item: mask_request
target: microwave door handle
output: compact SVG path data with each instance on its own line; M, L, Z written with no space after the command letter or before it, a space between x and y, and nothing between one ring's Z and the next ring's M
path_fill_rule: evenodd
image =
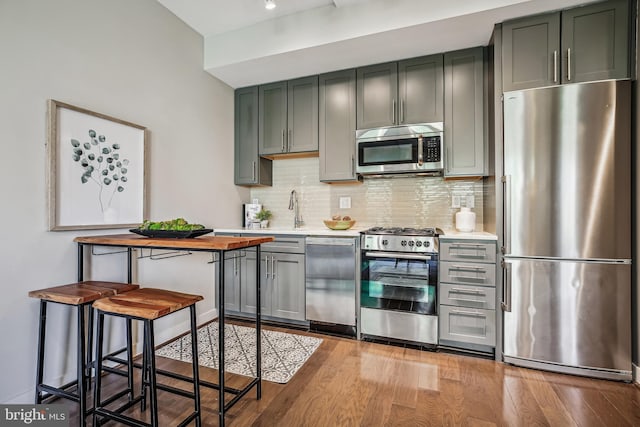
M423 138L424 137L420 136L418 138L418 165L421 166L423 165Z

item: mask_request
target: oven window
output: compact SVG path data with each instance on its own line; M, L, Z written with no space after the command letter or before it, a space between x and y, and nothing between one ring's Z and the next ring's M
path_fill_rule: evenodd
M361 306L389 310L394 310L434 315L436 310L437 260L421 260L365 256L363 260L361 283Z
M413 163L417 163L417 138L398 141L391 141L369 142L359 144L359 166L394 164Z

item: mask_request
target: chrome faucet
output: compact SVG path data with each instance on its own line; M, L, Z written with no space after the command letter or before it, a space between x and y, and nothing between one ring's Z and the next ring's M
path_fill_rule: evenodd
M305 224L302 219L300 215L299 211L298 198L295 189L291 191L288 210L294 210L294 228L298 228Z

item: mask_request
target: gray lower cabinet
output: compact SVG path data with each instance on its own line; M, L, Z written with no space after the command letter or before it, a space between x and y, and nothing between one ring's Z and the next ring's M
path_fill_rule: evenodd
M439 284L438 291L439 345L449 347L488 353L493 353L496 343L496 245L494 241L440 240Z
M225 276L224 280L225 286L224 290L225 306L225 310L236 312L240 311L240 296L241 274L244 264L240 255L232 252L228 254L225 260L225 270L224 274Z
M356 70L347 70L319 75L319 157L320 169L319 173L320 181L325 182L352 181L358 180L355 171L356 147L354 139L356 128Z
M502 53L503 61L503 91L519 90L561 84L630 77L630 48L629 13L630 5L628 0L611 0L569 9L563 11L527 17L505 22L502 27L503 41Z
M486 140L485 135L485 49L480 47L451 52L444 54L444 147L445 177L482 176L486 174L485 163Z
M259 86L259 155L272 155L318 151L318 76L311 76L289 81L273 83Z
M271 160L259 157L258 152L258 86L236 89L234 109L235 114L234 133L234 184L239 185L272 185L272 165Z
M304 254L292 254L261 251L261 315L285 319L305 321L305 294L304 277L305 273L304 264L305 258ZM241 282L241 313L256 313L255 252L247 251L246 266L246 279Z
M357 129L364 129L404 124L443 122L443 58L441 54L409 59L397 62L378 64L357 69Z
M275 241L262 245L260 264L261 315L283 321L298 321L305 322L305 241L305 237L277 235ZM225 292L224 299L226 313L244 317L252 317L256 311L256 252L254 248L237 252L228 252L225 261ZM239 235L232 233L215 233L219 235Z

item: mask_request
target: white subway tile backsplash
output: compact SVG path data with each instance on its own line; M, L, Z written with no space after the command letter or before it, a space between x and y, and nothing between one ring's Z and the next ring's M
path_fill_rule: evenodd
M367 179L360 183L346 184L327 184L319 182L319 158L304 158L300 159L280 159L273 161L273 186L251 188L251 199L257 198L262 205L273 212L271 227L293 227L294 213L288 210L290 193L295 189L298 194L300 212L307 227L323 227L322 219L330 219L333 214L348 215L357 221L358 226L393 226L416 227L434 226L446 229L454 229L456 208L451 207L452 194L473 195L476 217L476 231L482 231L483 217L483 185L481 180L452 180L446 181L440 177L412 177ZM341 197L351 197L351 208L341 210L339 202Z

